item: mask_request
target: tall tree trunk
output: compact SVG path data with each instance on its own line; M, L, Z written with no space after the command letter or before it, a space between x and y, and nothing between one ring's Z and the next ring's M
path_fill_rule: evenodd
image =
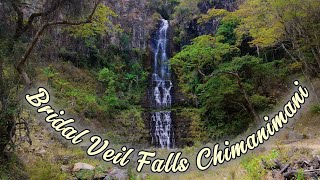
M260 123L260 118L258 114L255 110L252 103L251 102L247 92L244 87L240 77L238 73L236 72L220 72L212 73L211 75L207 76L203 73L199 67L198 68L198 72L205 77L208 78L219 75L219 74L223 74L230 75L236 78L237 82L238 85L241 91L244 96L246 103L248 111L252 114L255 120L255 122L258 126Z
M260 118L258 114L255 110L246 91L244 87L243 86L240 76L236 73L233 75L236 77L238 85L243 94L246 101L249 109L253 116L254 116L256 124L259 125L260 122Z

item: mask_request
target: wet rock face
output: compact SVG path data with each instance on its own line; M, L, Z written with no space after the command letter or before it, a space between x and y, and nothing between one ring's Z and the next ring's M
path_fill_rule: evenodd
M175 138L176 147L181 148L185 147L186 146L192 146L193 144L193 138L190 132L191 124L191 119L187 117L182 116L179 112L180 111L175 111L174 114L173 120L174 124L173 125L175 129Z
M213 18L208 21L208 22L201 24L197 23L198 18L196 18L191 20L185 25L186 37L183 38L183 42L180 46L180 48L184 46L185 45L190 44L190 41L194 38L202 35L206 35L211 34L211 35L215 34L220 23L221 19L217 18ZM201 14L205 14L209 11L208 10L213 8L220 9L225 9L231 12L236 10L241 0L206 0L198 4L198 7Z
M119 17L115 21L121 25L127 35L129 36L130 42L129 48L147 49L149 44L149 40L150 36L154 30L157 19L156 18L155 12L150 9L146 0L139 0L135 1L129 0L109 0L104 2L108 6L112 8ZM116 40L112 43L119 43L120 39L113 39Z
M155 24L159 15L148 5L151 3L146 0L103 0L102 3L111 8L119 17L111 19L115 24L120 24L125 33L128 37L129 44L129 48L148 49L148 44L149 38L151 34L155 28ZM65 15L81 16L84 11L84 7L89 7L94 5L83 0L80 0L76 3L68 4L64 5L61 11L54 15L54 19L64 19ZM25 18L29 17L32 13L41 11L46 8L46 4L47 0L26 0L22 7L21 7L24 14ZM112 37L107 37L112 44L116 45L120 45L121 41L125 41L117 35L109 35Z
M213 8L218 9L225 9L229 11L233 11L236 10L238 1L234 0L206 0L208 1L204 1L200 3L199 2L198 8L199 8L201 13L206 13L209 9Z

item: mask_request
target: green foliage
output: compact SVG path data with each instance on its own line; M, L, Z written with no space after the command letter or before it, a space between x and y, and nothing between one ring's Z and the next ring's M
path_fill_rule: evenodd
M210 138L217 138L225 136L227 131L229 135L235 135L240 133L249 126L253 119L251 111L248 107L248 101L244 96L243 91L246 91L250 102L257 111L262 111L271 106L275 97L272 89L277 87L285 77L287 73L285 65L282 61L265 62L260 58L248 55L239 57L239 50L236 46L236 35L234 30L239 26L239 19L233 16L229 16L222 20L215 37L208 35L200 36L192 40L192 44L186 46L170 60L175 71L178 75L179 85L184 93L190 98L196 98L197 105L201 110L201 117ZM214 12L222 16L224 11ZM241 87L236 76L240 76Z
M320 44L318 38L320 35L319 31L320 21L318 17L320 2L317 0L307 0L309 1L299 0L290 1L284 0L246 0L240 7L237 13L241 19L241 22L236 31L240 42L242 41L242 37L247 36L253 37L252 41L250 42L252 46L256 46L261 49L279 47L280 45L284 49L286 46L286 52L295 63L294 65L299 68L303 64L302 68L308 69L314 73L318 73L319 70L311 69L314 68L319 69L320 65L320 55L319 50Z
M10 107L5 109L2 107L1 107L0 114L0 152L0 157L4 156L3 155L3 153L6 147L8 146L10 139L9 140L10 132L11 128L13 128L14 124L13 124L15 112L16 110L16 106L12 106ZM0 105L3 106L2 104Z
M99 73L99 78L98 76L99 81L103 82L106 86L108 90L107 94L110 94L115 93L115 86L117 79L116 81L116 77L115 75L112 71L107 68L102 69Z
M60 67L52 67L51 70L58 73L52 79L53 83L52 85L56 90L56 96L63 105L68 106L69 112L83 115L87 120L96 119L101 120L103 124L108 124L109 128L116 132L110 135L118 141L124 137L128 137L124 132L134 125L141 127L141 122L145 123L140 119L143 109L139 108L134 112L127 112L129 109L133 111L132 107L139 106L147 88L148 73L145 69L142 64L145 57L145 52L138 49L121 49L115 46L110 46L106 49L102 49L97 41L92 41L90 47L96 51L90 58L95 59L101 64L96 64L92 67L90 73L83 69L74 68L70 63L63 63ZM114 123L112 119L120 119L126 123L131 116L126 116L121 112L131 113L135 121L130 122L132 126L127 126L123 131L119 131L119 123ZM131 131L137 134L129 137L139 137L141 139L128 138L124 138L130 141L142 140L138 134L145 134L142 128L137 128L139 132ZM119 114L124 116L119 118Z
M92 90L80 90L78 87L70 88L75 86L74 83L58 77L54 79L54 84L56 88L61 90L63 86L67 86L66 98L71 99L78 112L85 112L86 117L95 118L104 114L111 118L121 110L126 109L131 105L139 105L147 87L147 82L148 72L143 66L146 55L145 51L138 49L129 49L130 36L121 32L119 36L123 43L119 46L111 45L106 46L103 44L102 37L89 37L81 40L89 53L84 54L80 54L66 48L61 48L62 57L66 59L70 59L72 63L83 68L90 69L93 76L100 82L99 88L103 89L104 93L98 96L94 93L96 89L88 88Z
M198 23L202 23L207 22L211 19L214 18L218 18L223 17L231 13L224 9L217 9L213 8L209 10L208 10L207 14L202 15L202 17L198 19Z
M103 36L107 34L107 33L121 31L121 29L119 25L114 25L109 18L112 17L117 17L117 14L112 11L111 8L102 4L99 4L95 13L93 17L92 23L88 23L83 25L77 26L72 26L65 29L74 37L84 37L82 38L94 37L98 35Z
M218 29L218 33L216 38L209 35L200 36L194 39L191 45L185 46L182 51L178 53L171 59L171 63L175 71L178 75L179 84L183 92L187 94L189 98L197 97L201 112L201 119L204 121L209 137L214 138L223 137L227 131L229 135L234 134L238 134L248 127L253 118L248 109L248 103L243 94L243 89L240 89L238 79L231 74L238 74L242 80L242 86L247 93L254 107L258 110L262 110L267 107L270 102L266 94L258 91L259 85L254 83L260 76L254 76L264 71L272 74L275 69L269 69L265 71L266 66L259 57L247 56L239 57L239 49L230 43L235 44L235 35L232 31L238 26L238 20L230 18L223 21L221 25ZM278 79L279 72L275 75ZM215 76L208 76L213 73ZM266 79L266 75L262 78Z
M2 157L5 149L8 145L12 145L10 142L10 137L11 129L15 126L14 122L19 115L20 111L19 110L19 106L17 98L18 95L19 85L16 80L14 74L15 74L13 66L9 64L8 65L6 61L5 52L7 50L3 50L4 54L1 54L1 49L0 51L0 87L0 158Z
M255 45L263 47L272 46L279 42L280 38L282 38L285 32L283 31L285 30L283 25L278 19L277 14L271 13L275 10L272 6L269 1L255 0L250 0L246 1L242 4L237 12L240 17L242 17L240 26L237 29L237 33L239 38L243 38L241 37L248 32L255 39L251 43Z
M205 84L199 86L198 93L200 103L204 108L204 115L209 129L212 128L209 132L214 132L218 137L223 136L225 132L231 132L235 134L241 133L247 126L250 122L252 118L247 108L248 105L239 86L236 78L228 74L221 74L210 78ZM269 66L275 63L262 63L262 59L250 56L244 56L242 57L235 57L232 61L220 64L214 72L233 72L238 74L242 79L242 84L249 97L250 100L254 107L257 111L261 110L262 111L269 107L272 102L268 96L273 93L271 88L270 90L270 85L277 85L281 80L284 77L279 73L277 68L269 68ZM270 82L264 91L260 91L261 84L256 82Z
M194 93L196 87L201 81L201 76L198 71L200 69L206 72L212 72L216 68L219 63L226 61L230 61L232 56L238 53L238 49L228 44L221 43L216 41L215 38L209 35L205 35L197 37L193 40L191 45L185 46L183 50L174 56L170 61L173 66L175 70L179 75L179 84L183 89L184 92L190 93Z
M10 154L9 157L5 158L4 158L0 156L0 178L1 180L14 179L28 179L28 176L22 163L19 159L15 154Z
M128 167L128 172L129 180L138 180L137 176L134 170L132 170L134 169L130 167L129 169Z
M141 65L144 54L137 50L132 50L131 54L132 54L131 59L132 58L129 62L123 62L130 57L126 57L121 52L122 57L115 54L113 60L109 60L108 68L106 67L101 70L98 75L99 81L103 82L106 94L103 99L107 103L101 103L110 106L114 108L126 109L128 107L128 103L134 105L138 105L143 95L146 88L147 82L148 73L144 69L142 65ZM137 57L134 60L132 57Z
M198 8L198 4L203 1L201 0L192 0L194 1L186 0L180 0L178 5L174 7L174 12L172 16L173 18L172 24L173 24L175 34L174 37L174 43L177 45L181 46L185 44L185 43L189 43L189 40L194 37L194 35L187 32L187 29L192 23L194 21L200 16L200 9Z
M268 108L269 99L266 97L261 95L255 94L251 96L250 100L254 106L255 108L260 109L264 109Z
M80 179L85 180L93 179L94 177L95 172L90 170L81 170L75 174L76 178Z
M315 104L311 106L311 112L315 114L319 114L320 112L320 104Z
M182 108L184 109L179 109L173 112L181 119L188 119L186 120L190 121L190 127L188 130L190 136L189 137L191 138L182 139L181 137L180 141L190 142L194 143L203 142L207 140L208 138L208 132L207 134L204 130L205 125L201 118L201 110L200 110L196 108Z
M217 71L232 72L238 72L245 71L254 67L258 65L262 62L262 59L252 56L246 55L248 56L237 57L233 58L233 60L229 62L223 63L220 65Z
M180 24L188 21L193 19L199 15L200 13L200 11L198 7L199 2L201 2L201 0L192 0L194 1L186 0L180 0L179 5L175 7L174 16L176 22L177 20L177 24Z
M275 150L273 150L270 154L257 156L252 155L244 158L241 162L241 164L246 170L251 179L261 179L266 175L267 171L268 170L264 169L262 165L261 164L262 161L266 161L265 162L268 167L265 168L269 168L275 166L273 160L279 156L279 152Z
M48 79L49 77L49 79L54 77L54 76L58 74L58 73L55 72L54 69L51 68L51 67L47 67L43 69L43 72Z
M143 115L143 109L133 106L127 110L121 111L120 114L115 117L117 119L117 123L115 131L119 132L121 136L122 137L126 137L122 139L120 143L134 142L136 146L140 143L145 143L146 141L145 137L148 137L148 130L146 129L144 120Z
M229 19L224 19L222 20L220 25L217 31L215 36L218 38L222 38L218 40L221 41L219 42L226 43L231 45L235 45L237 39L235 31L234 31L239 24L240 21L239 18L227 18Z
M57 164L52 163L42 159L40 159L30 168L28 168L29 176L30 174L30 179L38 180L47 179L52 179L63 180L68 178L68 174L61 172L60 166Z
M124 49L122 50L127 50L129 49L130 41L131 43L130 39L131 40L129 35L125 33L121 33L120 38L119 36L120 43L120 47Z
M246 128L249 123L249 117L246 111L242 107L244 103L243 96L240 91L235 80L227 76L216 76L209 79L208 82L198 87L198 95L200 103L202 107L202 119L204 120L206 129L208 133L211 138L219 138L224 136L227 131L229 135L234 134L239 134L242 130Z
M112 114L116 114L120 109L125 109L126 107L126 101L122 100L118 98L115 92L111 93L109 92L107 95L102 98L102 103L99 104L106 108L106 106L109 112L111 113L109 113L112 117Z
M304 171L304 169L299 169L298 172L297 176L297 180L305 180Z

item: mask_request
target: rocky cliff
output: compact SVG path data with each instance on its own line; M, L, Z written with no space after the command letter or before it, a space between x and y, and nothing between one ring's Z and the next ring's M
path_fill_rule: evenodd
M143 0L132 1L130 0L112 0L110 1L105 1L106 5L107 5L113 9L119 17L115 21L121 25L125 32L128 36L130 40L130 48L135 48L144 49L144 50L148 48L150 36L153 32L156 27L157 21L160 20L160 15L156 12L149 8L150 6L150 2ZM113 38L113 43L119 43L120 39Z

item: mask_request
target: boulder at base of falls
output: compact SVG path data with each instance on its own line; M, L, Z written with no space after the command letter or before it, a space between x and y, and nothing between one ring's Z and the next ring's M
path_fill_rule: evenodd
M93 170L96 168L94 166L84 163L78 162L80 163L76 163L73 168L73 172L77 172L81 170Z
M64 172L70 172L71 168L69 166L63 165L61 167L61 171Z

